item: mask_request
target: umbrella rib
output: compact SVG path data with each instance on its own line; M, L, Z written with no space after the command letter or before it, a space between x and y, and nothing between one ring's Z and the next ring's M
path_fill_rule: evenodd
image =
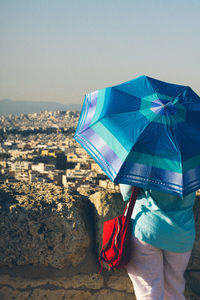
M182 162L182 159L181 153L178 146L177 141L178 140L174 138L172 129L173 127L174 126L169 114L167 110L166 112L167 118L168 120L170 125L165 127L169 130L167 131L170 132L170 139L178 153L179 154L180 162ZM182 163L181 164L181 174L183 175ZM182 187L183 185L183 176L182 177ZM175 135L175 130L174 133Z
M122 112L112 113L106 114L102 117L104 118L109 117L114 117L115 116L127 114L127 115L130 114L137 112L139 111L136 110L134 111Z
M175 99L181 95L186 91L184 90L190 89L190 87L186 86L180 91L178 91L176 95L172 96L174 99ZM155 84L150 81L150 83L156 94L160 94L156 91ZM190 104L192 103L189 101L187 101L182 103L185 105Z
M118 92L122 92L127 95L137 98L139 100L142 98L137 96L136 96L125 91L116 87L114 87L112 88L118 91Z
M134 111L124 112L115 113L111 114L106 114L102 117L104 118L109 117L114 117L119 115L123 115L127 114L128 116L128 114L139 113L143 116L142 117L146 118L146 116L141 112L137 110ZM151 122L155 119L156 119L157 116L156 116L152 111L151 116L150 122ZM149 111L149 109L144 109L147 111Z
M122 112L111 114L106 114L98 119L92 123L90 123L88 127L85 128L81 130L80 128L79 134L85 132L88 128L89 127L91 128L93 126L99 122L103 119L109 117L114 117L119 115L128 114L126 115L131 114L139 111L131 111L129 112Z
M175 148L179 151L177 151L179 155L180 159L181 170L182 178L182 187L183 185L183 172L182 161L182 157L181 152L179 148L177 143L177 139L174 139L172 132L172 128L174 127L170 127L171 135L171 137L175 146L177 147ZM174 133L175 135L175 130Z
M179 90L175 96L172 96L174 99L181 95L185 90L189 88L188 86L184 86L184 87L180 92ZM158 93L155 87L155 84L150 81L149 81L156 94Z
M105 116L101 117L98 119L93 123L91 124L90 122L89 126L81 130L80 128L80 132L79 130L78 134L81 134L85 132L85 130L86 132L88 128L90 128L97 123L102 119L105 118L103 117Z
M125 161L130 153L137 142L139 138L144 131L145 129L146 131L146 128L150 125L150 121L147 125L147 126L144 127L136 139L136 140L130 151L129 151L124 159L124 161ZM121 168L122 170L123 165L123 163L118 172L119 175L120 173Z

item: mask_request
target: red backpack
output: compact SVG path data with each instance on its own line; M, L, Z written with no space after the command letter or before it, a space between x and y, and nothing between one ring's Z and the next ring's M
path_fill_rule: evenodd
M99 259L101 263L101 270L102 272L103 262L109 265L109 270L114 269L120 269L126 266L130 260L131 254L131 221L130 223L132 213L139 191L139 187L133 187L132 193L130 199L125 208L123 214L113 219L104 222L103 230L102 247ZM128 205L128 210L126 216L125 213Z

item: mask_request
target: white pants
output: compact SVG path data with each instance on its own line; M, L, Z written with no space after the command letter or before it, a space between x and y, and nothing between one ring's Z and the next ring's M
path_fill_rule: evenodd
M137 300L183 300L185 299L184 295L185 281L183 276L190 258L191 251L186 252L182 253L178 253L162 250L133 237L132 242L133 251L132 255L131 260L126 267L129 276L133 284L135 293Z

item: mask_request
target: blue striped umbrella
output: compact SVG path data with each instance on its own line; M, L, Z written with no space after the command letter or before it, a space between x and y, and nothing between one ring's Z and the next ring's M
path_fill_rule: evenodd
M113 182L129 184L147 189L153 189L170 193L181 196L185 195L200 188L200 98L191 88L186 86L168 83L145 76L141 76L133 80L111 87L103 89L87 94L85 98L79 122L76 130L75 137L76 141L80 143L101 167Z

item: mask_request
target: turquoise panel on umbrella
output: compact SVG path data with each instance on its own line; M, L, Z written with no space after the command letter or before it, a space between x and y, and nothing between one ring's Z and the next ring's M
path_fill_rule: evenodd
M124 183L142 187L146 189L154 189L182 196L187 194L200 188L200 98L190 87L168 83L145 76L140 77L122 84L100 90L87 94L85 98L79 122L75 135L75 139L79 142L101 167L112 181L119 183Z

